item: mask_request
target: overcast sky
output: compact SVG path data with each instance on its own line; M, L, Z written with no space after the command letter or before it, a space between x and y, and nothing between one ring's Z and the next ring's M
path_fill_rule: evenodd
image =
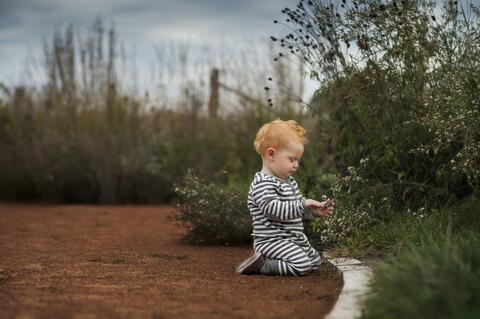
M87 34L97 17L101 18L106 29L113 23L118 40L130 54L131 61L138 69L137 82L148 82L152 66L158 60L155 54L155 48L182 42L188 44L190 52L200 52L200 48L208 47L212 50L222 44L233 48L234 52L240 51L241 44L262 39L268 40L270 36L283 36L289 31L272 22L277 19L284 22L286 16L280 12L286 7L294 9L300 0L0 0L0 82L11 88L20 85L45 81L43 62L43 41L52 42L55 26L73 25L76 34ZM315 90L316 84L308 81L304 98ZM30 73L24 72L27 65Z
M43 59L43 40L52 41L55 26L72 24L76 32L86 34L98 15L102 18L105 28L109 28L110 24L114 23L118 41L122 43L127 50L134 50L137 63L150 64L155 58L154 46L161 46L173 41L187 41L191 47L213 46L223 41L231 41L245 42L249 39L269 38L269 36L282 34L282 29L272 20L285 18L281 12L284 7L295 8L299 0L0 0L0 82L11 87L28 82L32 76L23 72L28 61L34 60L40 70Z

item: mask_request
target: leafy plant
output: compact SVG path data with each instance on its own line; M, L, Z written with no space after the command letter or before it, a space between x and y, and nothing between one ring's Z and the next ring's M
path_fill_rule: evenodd
M381 268L374 278L372 285L373 294L366 300L362 318L476 318L480 313L480 256L478 249L480 242L480 236L476 233L471 232L461 236L452 238L448 236L440 241L436 238L426 238L423 242L400 255L393 264Z
M394 1L364 0L347 1L313 0L300 1L296 9L284 9L288 34L281 38L272 37L273 41L280 43L282 53L279 60L294 55L304 56L311 77L318 80L320 87L314 100L307 105L311 113L317 115L319 131L330 138L319 150L330 149L338 172L333 191L337 201L337 211L330 220L313 223L313 229L323 240L333 242L365 231L379 223L388 223L402 213L416 212L424 208L424 214L472 195L478 187L480 155L479 89L480 41L479 10L468 0L461 2L445 1L441 7L431 0Z
M190 168L185 175L182 182L175 187L175 191L178 197L178 203L176 204L177 212L176 218L185 226L186 232L183 239L188 243L198 245L233 245L250 243L252 230L250 214L246 204L247 197L247 193L226 185L224 180L221 179L225 172L221 173L214 182L209 183Z

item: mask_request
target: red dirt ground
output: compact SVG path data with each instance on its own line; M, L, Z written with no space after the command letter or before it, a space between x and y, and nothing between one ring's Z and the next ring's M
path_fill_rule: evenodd
M60 206L0 204L0 318L241 318L322 318L331 310L339 292L341 281L331 265L325 264L316 272L304 277L290 277L244 276L235 273L235 267L252 253L252 247L201 247L185 245L180 242L183 230L173 218L175 210L168 206Z

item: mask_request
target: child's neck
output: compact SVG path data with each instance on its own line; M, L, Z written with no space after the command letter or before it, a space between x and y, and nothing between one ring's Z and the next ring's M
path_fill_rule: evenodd
M286 179L283 179L277 176L267 165L263 165L261 172L261 173L269 175L272 177L277 179L280 180L284 181Z

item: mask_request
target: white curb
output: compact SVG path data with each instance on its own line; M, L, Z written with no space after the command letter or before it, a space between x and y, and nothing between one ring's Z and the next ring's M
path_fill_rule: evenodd
M361 303L365 298L369 292L369 282L373 276L372 270L362 262L355 259L343 258L335 258L327 260L332 264L342 273L344 284L341 292L332 310L324 319L345 319L356 318L361 315Z

